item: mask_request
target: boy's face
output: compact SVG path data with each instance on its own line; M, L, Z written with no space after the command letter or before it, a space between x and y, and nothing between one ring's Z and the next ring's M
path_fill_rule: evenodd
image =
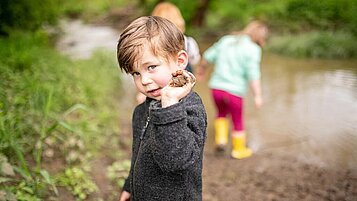
M154 55L149 47L143 47L143 54L137 63L138 65L133 68L134 69L132 73L134 81L138 91L149 97L157 100L161 100L161 89L167 86L172 77L172 73L179 69L183 70L186 66L188 61L188 57L186 51L180 51L175 58L171 58L167 61L163 58Z

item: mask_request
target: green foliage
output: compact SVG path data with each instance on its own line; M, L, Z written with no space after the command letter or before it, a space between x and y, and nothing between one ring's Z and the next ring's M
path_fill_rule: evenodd
M354 30L356 23L354 22L357 18L352 14L357 12L357 2L348 0L323 0L325 1L317 0L304 1L298 0L291 0L287 5L285 14L286 20L296 23L300 25L302 29L306 29L335 30L347 29Z
M180 10L186 23L189 27L189 24L192 20L195 14L195 12L197 9L199 1L185 0L172 0L171 2L177 6Z
M129 172L131 163L130 164L130 160L126 160L122 161L117 161L107 168L107 176L111 181L115 183L116 187L121 188L124 186L125 180Z
M67 187L72 193L76 198L78 200L85 200L88 196L90 194L97 191L98 189L96 185L91 180L89 175L83 170L79 168L75 167L73 167L65 170L64 174L60 175L58 179L61 185L63 185Z
M0 133L1 137L0 144L0 151L4 153L8 156L13 155L17 157L9 159L18 161L21 168L21 174L26 177L30 177L27 163L24 158L24 153L30 151L34 147L27 145L37 144L37 141L44 137L44 133L46 126L51 124L52 120L48 115L48 111L51 104L51 91L53 90L50 83L55 81L49 77L45 77L42 72L46 72L46 67L43 62L43 58L36 55L45 55L52 59L53 51L49 51L49 49L40 47L46 45L46 38L43 33L38 32L31 34L32 38L25 34L15 33L7 40L0 40L1 47L8 47L0 49L0 56L1 60L0 65L1 72L0 77L1 81L0 86L1 90L0 97L2 104L0 107Z
M33 190L39 187L37 186L33 186L37 184L34 183L30 183L23 181L19 183L20 184L11 190L16 192L15 197L16 195L16 200L21 201L41 201L41 199L37 196L35 190ZM36 183L38 184L40 183Z
M2 163L2 172L10 173L13 166L15 175L6 175L1 177L0 190L7 197L15 196L19 200L31 200L42 199L50 193L57 193L57 185L51 172L41 168L45 167L44 161L55 160L54 156L64 158L68 165L80 165L89 161L90 157L102 147L104 142L115 139L118 129L117 121L118 113L112 111L116 109L115 98L120 86L116 61L112 55L104 52L98 52L91 60L73 61L59 54L48 45L48 39L46 34L42 32L27 33L19 32L12 32L8 38L0 38L0 151L8 160Z
M123 6L131 2L130 1L124 0L90 0L92 1L84 0L78 0L74 1L70 0L0 0L0 35L5 34L7 35L14 30L33 31L37 30L47 25L53 25L57 23L59 18L67 16L72 17L79 17L83 19L90 19L97 16L105 14L113 8Z
M0 4L0 33L8 33L12 29L35 30L45 24L52 24L56 22L58 17L60 13L58 8L59 2L58 0L2 0Z
M94 17L106 14L108 12L112 9L117 7L121 7L126 5L131 1L123 0L90 0L92 1L84 0L78 0L74 1L70 0L65 0L60 2L60 7L62 8L61 12L66 16L68 16L74 18L79 18L88 20L93 18Z
M344 32L309 32L305 34L293 35L280 36L272 38L268 45L267 49L284 55L288 55L298 57L326 58L348 58L357 57L357 43L353 36Z
M15 178L13 173L8 175L10 169L11 171L12 169L11 165L5 166L3 165L7 162L3 160L2 167L2 171L0 175L3 176L8 176L6 177L2 177L0 184L4 184L4 188L0 185L1 188L0 193L0 200L6 200L13 201L11 200L26 201L37 201L42 200L39 198L44 195L47 190L47 186L51 186L57 196L58 194L57 189L55 185L54 181L50 176L46 170L41 170L39 174L35 173L36 175L32 178L24 180L20 180L17 185L17 179ZM2 159L4 159L3 157L2 155Z

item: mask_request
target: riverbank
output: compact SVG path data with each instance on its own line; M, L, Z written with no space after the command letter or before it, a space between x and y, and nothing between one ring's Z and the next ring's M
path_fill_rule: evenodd
M333 170L302 162L293 155L286 154L284 150L272 150L267 152L256 154L250 158L239 161L226 157L220 157L210 154L205 153L203 180L203 201L235 201L239 200L243 201L264 200L278 201L303 200L307 201L326 200L347 200L351 201L357 199L357 176L356 172L352 172L345 169Z

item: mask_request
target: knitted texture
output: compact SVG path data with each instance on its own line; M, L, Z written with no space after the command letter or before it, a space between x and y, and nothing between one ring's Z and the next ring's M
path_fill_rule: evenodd
M206 137L207 117L204 106L198 94L194 92L190 92L190 94L184 98L178 103L166 108L161 108L160 102L149 98L142 104L136 107L133 116L132 124L133 126L133 140L131 169L123 190L130 192L132 200L137 201L198 201L202 201L202 165L204 145Z

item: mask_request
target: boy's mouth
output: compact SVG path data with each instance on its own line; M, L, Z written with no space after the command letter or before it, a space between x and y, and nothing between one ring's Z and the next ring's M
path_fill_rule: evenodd
M156 88L158 89L155 89L147 91L147 93L154 97L160 96L161 95L160 91L161 93L161 88Z

